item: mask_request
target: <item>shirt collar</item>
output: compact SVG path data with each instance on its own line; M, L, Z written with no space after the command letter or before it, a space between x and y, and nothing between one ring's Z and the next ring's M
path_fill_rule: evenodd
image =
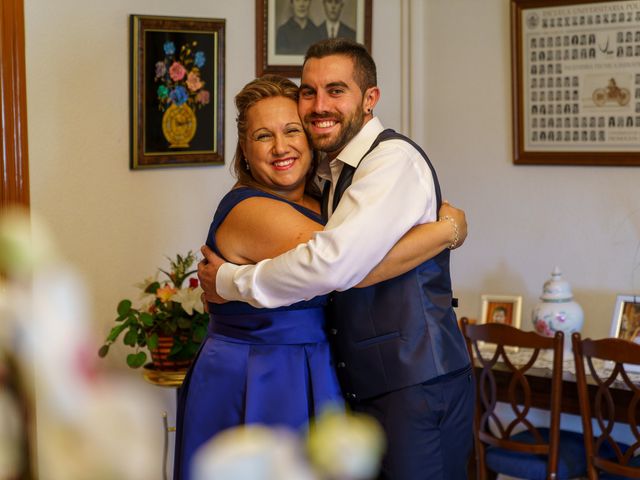
M358 133L343 149L336 158L345 163L351 166L356 167L375 139L384 129L382 124L378 117L374 117L368 121Z
M326 24L328 32L330 32L332 27L334 27L337 29L340 23L340 21L332 21L328 19L326 20Z
M352 166L356 167L375 139L384 129L382 124L378 117L374 117L366 123L358 133L342 150L335 159ZM321 178L331 181L331 174L330 163L327 159L325 154L321 152L321 155L317 171L317 175Z

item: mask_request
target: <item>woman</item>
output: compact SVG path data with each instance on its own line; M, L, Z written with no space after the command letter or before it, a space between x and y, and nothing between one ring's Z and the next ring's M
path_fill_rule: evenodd
M283 425L296 429L307 425L310 418L330 404L342 402L324 330L324 306L326 297L322 296L279 309L258 309L244 303L209 304L211 319L208 335L181 389L178 411L175 466L175 478L189 480L191 459L196 449L221 430L244 423ZM234 263L247 264L274 257L310 239L323 225L319 212L320 206L311 181L314 171L313 157L297 111L298 86L284 77L266 76L251 82L236 96L238 140L234 163L238 183L220 202L209 231L207 245L222 257ZM363 282L362 287L392 277L415 267L406 251L431 249L434 255L459 239L461 244L467 234L463 212L445 205L440 213L451 216L452 220L421 226L429 231L429 237L407 234Z

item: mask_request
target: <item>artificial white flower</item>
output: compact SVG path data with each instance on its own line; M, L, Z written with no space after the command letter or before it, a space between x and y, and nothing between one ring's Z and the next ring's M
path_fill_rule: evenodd
M172 301L180 303L187 314L192 315L194 310L200 313L204 313L204 306L201 299L201 296L203 292L202 288L200 286L193 288L185 288L181 289L172 297Z
M147 288L152 284L158 281L158 275L157 273L154 275L146 278L141 282L135 284L133 285L141 290L139 298L145 309L149 306L154 303L156 298L155 293L146 292Z

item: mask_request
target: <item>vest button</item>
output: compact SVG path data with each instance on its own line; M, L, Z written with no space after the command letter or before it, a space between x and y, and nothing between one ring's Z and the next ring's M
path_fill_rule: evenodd
M352 393L348 393L346 394L347 398L351 399L355 399L357 398L356 394Z
M338 331L337 329L333 328L329 330L329 333L332 335L337 335Z
M338 362L337 365L338 368L345 368L346 366L347 365L343 362Z

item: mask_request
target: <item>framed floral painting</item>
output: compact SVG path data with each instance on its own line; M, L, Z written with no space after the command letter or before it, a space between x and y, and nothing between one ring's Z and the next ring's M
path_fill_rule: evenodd
M130 15L131 59L131 116L130 134L131 161L129 166L133 169L224 164L224 71L225 20L176 17Z

